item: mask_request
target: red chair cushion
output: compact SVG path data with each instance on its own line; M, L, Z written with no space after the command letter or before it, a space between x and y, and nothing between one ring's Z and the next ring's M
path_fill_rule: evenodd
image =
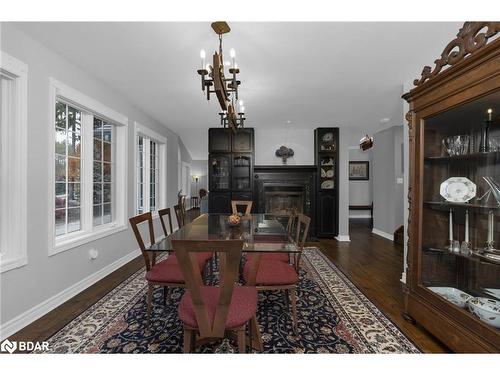
M175 254L171 254L168 258L154 265L146 274L146 280L150 282L157 283L184 283L184 279L177 259ZM201 272L208 260L206 254L213 254L211 253L201 253L197 255L198 266L199 266Z
M280 261L288 263L289 261L289 257L288 253L262 253L260 257L260 260L269 260ZM249 253L246 257L246 258L249 263L252 259L254 255L253 253Z
M285 285L297 284L299 277L294 267L282 261L266 260L260 260L256 278L256 285L266 286ZM246 262L243 274L245 281L248 283L251 264L250 262Z
M256 314L257 304L257 291L255 287L241 286L235 286L233 292L226 321L226 329L232 329L244 325ZM201 286L200 290L208 315L210 325L212 325L215 318L216 308L219 299L219 295L221 288L213 286ZM197 328L198 326L195 314L193 308L193 304L190 292L187 289L180 301L179 310L179 317L182 322L190 327Z

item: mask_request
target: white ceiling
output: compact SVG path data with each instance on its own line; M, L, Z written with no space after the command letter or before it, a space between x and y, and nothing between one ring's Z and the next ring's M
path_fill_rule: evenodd
M320 126L344 126L362 128L373 131L392 125L400 124L402 120L402 84L418 77L424 65L431 65L441 53L444 47L457 33L462 23L365 23L230 23L232 32L224 37L224 49L228 58L230 48L235 48L241 72L240 96L245 102L248 125L256 128L281 127L290 119L292 128L314 128ZM110 23L17 23L18 27L118 91L151 116L180 135L194 159L207 159L207 128L219 124L219 108L215 97L208 102L201 92L200 78L196 72L200 65L199 52L203 47L209 56L217 47L219 41L208 23ZM390 118L389 123L379 124L382 118Z

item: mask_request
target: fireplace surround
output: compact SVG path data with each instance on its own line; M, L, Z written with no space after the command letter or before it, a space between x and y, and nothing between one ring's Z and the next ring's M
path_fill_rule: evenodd
M315 230L316 186L316 166L300 166L287 165L283 166L254 166L254 200L256 213L272 213L276 215L285 217L289 215L293 209L310 217L311 221L309 232L311 238L316 236Z

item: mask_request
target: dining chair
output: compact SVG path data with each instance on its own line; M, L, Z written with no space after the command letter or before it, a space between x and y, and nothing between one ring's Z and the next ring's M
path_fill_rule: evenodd
M185 212L181 204L178 204L173 206L176 217L179 229L183 227L185 224Z
M184 277L186 281L186 291L181 299L179 306L179 317L184 327L184 353L194 350L197 332L201 340L223 338L227 332L233 332L237 334L238 349L240 353L246 352L246 329L248 325L250 348L254 337L260 345L261 343L260 333L256 317L257 305L257 289L253 286L243 286L237 285L239 264L243 245L243 240L214 240L206 241L184 240L172 240L172 244L179 262ZM224 266L224 271L218 286L205 286L193 263L193 255L204 251L208 247L217 252L223 260Z
M298 333L297 332L296 290L299 279L300 261L303 248L308 235L309 227L311 219L307 216L303 214L298 214L296 218L297 223L295 235L295 243L299 251L293 254L292 264L278 260L260 259L262 257L254 255L251 260L246 262L243 271L243 276L246 283L250 285L255 285L258 290L281 290L285 292L287 306L289 298L291 301L292 317L294 333Z
M271 252L269 253L264 253L260 255L260 260L275 260L282 261L288 263L290 262L290 254L282 252L281 253ZM288 236L291 238L294 232L293 227L295 223L297 216L297 212L294 208L289 216L287 223L286 230ZM245 256L247 261L251 261L254 253L249 253Z
M250 215L253 203L252 201L234 200L231 201L232 213L234 214L238 213L238 206L245 206L245 215Z
M193 208L198 208L199 206L200 198L196 196L190 198L190 207Z
M154 288L158 286L164 287L164 295L163 302L165 306L169 295L170 287L183 287L186 285L175 254L172 254L165 259L157 263L155 253L148 252L142 235L139 226L141 224L147 222L149 235L149 244L155 244L155 237L152 216L151 212L147 212L140 215L130 218L129 221L141 251L145 263L146 271L145 277L148 283L147 304L147 322L149 327L152 305L152 299ZM196 260L200 275L208 261L207 257L202 254Z
M166 237L173 233L173 229L172 222L171 212L170 208L166 208L158 210L158 213L165 237ZM165 217L168 217L169 230L168 232L165 223Z

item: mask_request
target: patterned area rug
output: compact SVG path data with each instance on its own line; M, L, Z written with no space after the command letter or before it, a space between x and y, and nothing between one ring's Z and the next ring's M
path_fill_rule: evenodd
M258 321L260 325L265 353L419 353L418 349L316 248L306 248L303 254L297 304L299 327L297 336L293 334L291 315L284 298L284 294L276 291L259 293ZM151 329L146 330L146 285L143 268L130 277L48 340L50 353L182 353L182 325L177 316L177 306L183 291L179 289L174 289L166 308L162 303L163 289L157 288L154 295ZM234 352L235 344L226 339L218 343L198 347L197 352L206 353Z

